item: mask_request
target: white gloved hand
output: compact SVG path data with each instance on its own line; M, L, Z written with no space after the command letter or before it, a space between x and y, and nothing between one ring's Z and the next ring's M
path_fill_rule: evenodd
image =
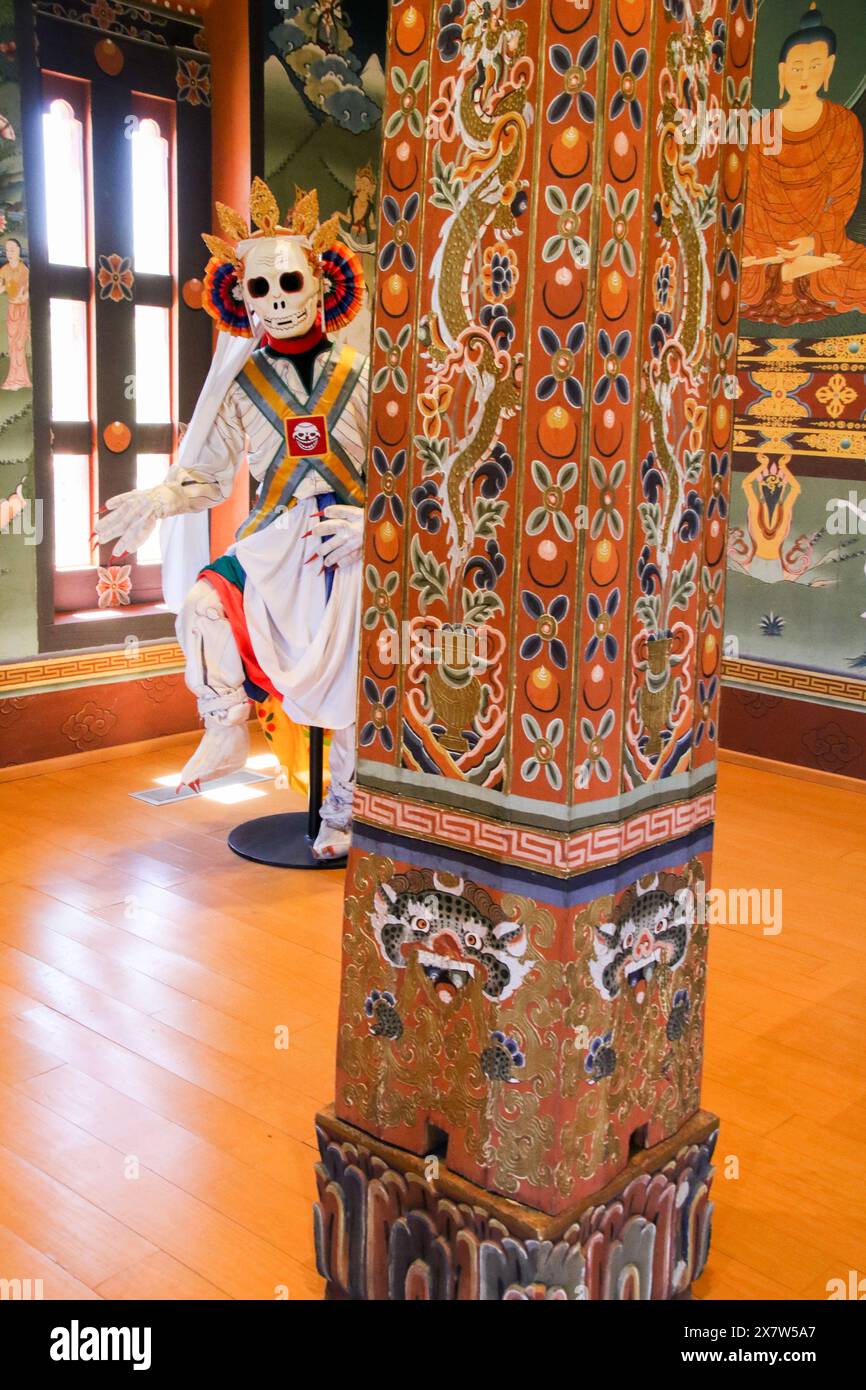
M324 537L320 549L323 563L329 567L345 566L358 559L363 549L364 508L341 504L333 504L325 508L320 520L311 528L312 534L320 538Z
M113 497L106 502L104 513L98 517L94 530L100 547L114 541L114 554L118 556L135 552L146 542L157 523L168 517L201 510L219 500L221 495L218 485L203 482L180 469L176 477L153 488L133 490Z
M155 489L142 489L120 494L106 501L106 512L98 518L94 529L97 540L100 546L114 542L113 549L117 556L135 552L147 540L160 518L151 494Z

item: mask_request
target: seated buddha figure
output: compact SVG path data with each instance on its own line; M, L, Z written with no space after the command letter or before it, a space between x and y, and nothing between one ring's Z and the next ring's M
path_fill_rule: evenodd
M860 199L863 166L863 130L855 113L825 97L834 67L837 43L835 32L825 25L820 11L813 4L802 17L798 30L783 42L778 66L780 98L788 97L778 113L782 131L781 149L775 154L756 143L750 147L740 311L749 319L784 324L818 320L850 310L866 310L866 246L849 239L845 229Z

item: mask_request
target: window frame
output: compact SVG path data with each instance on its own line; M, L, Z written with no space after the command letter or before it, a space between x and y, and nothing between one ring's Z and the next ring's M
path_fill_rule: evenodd
M169 117L170 181L171 264L169 277L135 271L134 305L167 308L171 349L171 421L164 425L137 424L133 399L122 412L115 390L113 410L93 399L98 370L97 314L100 306L92 275L100 253L133 254L130 231L129 245L98 246L94 232L93 179L88 177L88 268L65 267L48 263L42 125L43 112L52 97L99 83L110 98L110 79L91 58L102 33L93 26L27 7L37 22L18 26L25 133L25 161L31 229L30 248L36 494L43 503L43 541L36 561L39 651L75 650L124 644L131 636L148 642L172 635L175 621L162 602L160 565L131 565L132 604L99 610L96 595L97 563L107 564L109 547L88 568L55 570L53 454L87 454L91 460L92 512L112 494L135 486L137 455L164 454L174 461L183 420L189 419L211 360L212 331L206 314L185 305L181 289L187 280L201 278L205 255L198 235L211 224L210 106L182 102L177 78L180 60L209 61L201 48L155 44L141 39L112 36L125 52L132 115ZM90 421L81 423L51 421L50 299L65 298L87 301L90 344ZM114 417L128 423L134 437L120 466L105 457L104 426ZM192 17L172 21L187 26L190 46L202 25ZM92 143L94 123L91 103L85 137ZM130 156L128 218L132 227ZM44 68L37 62L37 36ZM56 61L68 50L69 61ZM92 71L84 78L88 57Z

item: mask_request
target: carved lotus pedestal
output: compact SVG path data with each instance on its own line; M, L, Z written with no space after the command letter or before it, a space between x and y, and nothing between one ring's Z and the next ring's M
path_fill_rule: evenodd
M709 1197L718 1119L701 1110L668 1140L636 1155L617 1179L594 1195L555 1217L493 1195L446 1168L370 1138L355 1127L337 1120L331 1110L316 1117L321 1160L316 1167L319 1198L314 1210L317 1263L330 1298L355 1300L490 1301L529 1300L664 1300L688 1297L692 1282L700 1276L708 1255L713 1207Z

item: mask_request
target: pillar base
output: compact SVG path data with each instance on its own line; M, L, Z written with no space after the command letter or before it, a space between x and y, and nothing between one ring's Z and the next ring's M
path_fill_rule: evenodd
M367 1301L442 1300L666 1300L689 1297L691 1285L704 1268L709 1248L713 1203L708 1199L719 1119L705 1111L698 1112L667 1140L636 1154L618 1177L599 1192L556 1217L494 1195L462 1178L434 1157L421 1157L388 1145L337 1119L332 1108L316 1117L321 1160L316 1166L319 1199L314 1208L317 1266L327 1283L326 1298Z

